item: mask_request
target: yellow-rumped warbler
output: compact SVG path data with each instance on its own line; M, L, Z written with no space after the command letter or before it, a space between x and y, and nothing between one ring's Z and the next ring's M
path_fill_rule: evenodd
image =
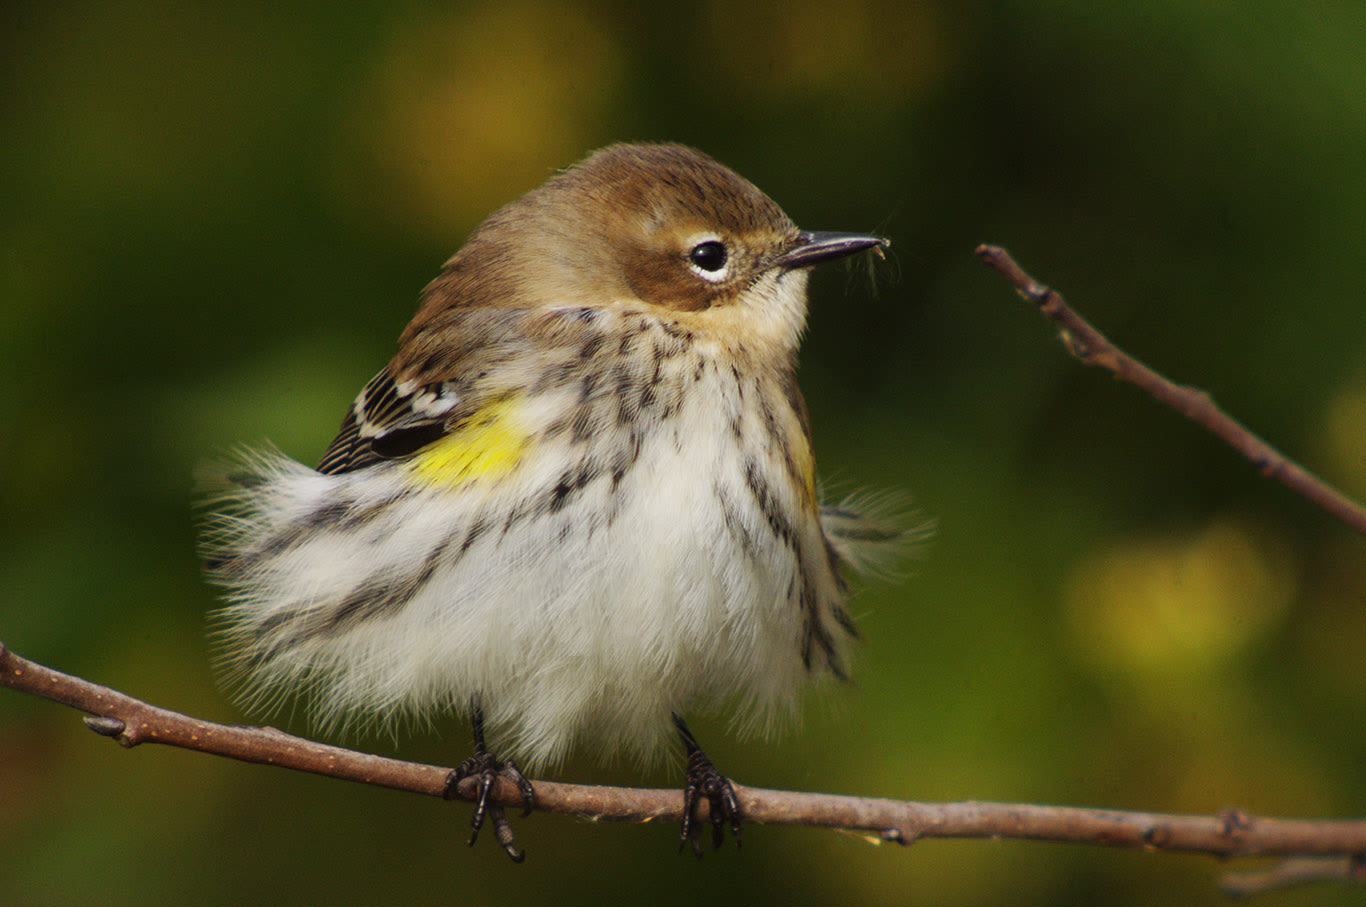
M807 412L794 375L810 266L888 244L874 235L803 232L758 188L699 151L673 144L618 144L598 151L485 219L427 288L395 356L361 391L315 471L273 451L249 454L223 475L205 545L211 578L228 589L217 631L228 675L255 705L306 691L322 724L452 710L472 717L476 751L451 777L480 776L475 833L488 810L510 855L519 858L501 811L485 803L500 770L519 782L529 806L534 792L512 762L494 758L485 746L484 729L529 769L559 761L577 740L605 753L654 757L676 733L688 754L684 840L694 842L693 805L707 797L718 843L724 822L738 836L740 812L729 782L711 765L682 720L692 710L735 707L743 725L771 728L793 714L801 687L820 675L844 676L846 646L854 634L839 570L898 534L877 517L819 503Z

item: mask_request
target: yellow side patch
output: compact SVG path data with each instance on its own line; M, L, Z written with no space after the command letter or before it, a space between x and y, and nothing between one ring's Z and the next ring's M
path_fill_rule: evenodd
M531 436L517 421L518 403L511 398L495 402L478 411L456 430L419 451L409 464L417 479L432 485L456 486L475 481L497 479L509 473L520 460Z

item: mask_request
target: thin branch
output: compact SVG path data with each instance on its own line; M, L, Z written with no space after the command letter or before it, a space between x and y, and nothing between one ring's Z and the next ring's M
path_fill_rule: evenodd
M1265 476L1277 480L1362 534L1366 534L1366 509L1276 450L1218 407L1208 393L1193 387L1177 385L1121 350L1067 305L1060 294L1027 274L1002 247L980 244L974 253L1011 282L1023 297L1034 304L1059 327L1062 338L1070 352L1084 364L1102 367L1121 379L1139 386L1154 397L1222 439L1246 458Z
M872 840L906 844L929 837L1025 839L1201 853L1222 856L1279 855L1347 856L1366 853L1366 821L1263 818L1228 809L1217 817L983 802L928 803L761 789L735 785L747 821L765 824L835 828L864 834ZM0 644L0 684L88 712L87 726L129 748L142 743L160 743L223 756L438 797L443 794L450 769L365 754L300 738L269 728L216 724L157 707L123 693L24 659ZM536 809L598 820L641 822L681 820L681 791L579 785L536 780ZM501 778L492 798L504 806L521 806L521 794L515 785ZM461 783L458 792L463 799L473 799L474 777ZM698 809L705 820L705 798Z
M1286 859L1265 869L1226 873L1220 880L1219 889L1231 897L1242 898L1322 881L1344 882L1358 884L1366 881L1366 858L1358 857L1297 857Z

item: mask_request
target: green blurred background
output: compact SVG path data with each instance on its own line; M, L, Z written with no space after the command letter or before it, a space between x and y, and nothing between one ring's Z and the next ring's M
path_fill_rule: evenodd
M0 638L23 655L209 720L250 721L214 687L203 625L214 598L197 573L191 475L197 463L239 443L271 440L302 460L316 461L354 394L388 356L422 286L480 217L598 145L621 139L672 139L698 145L758 183L807 228L883 231L896 242L886 264L818 274L802 371L827 486L904 488L941 528L902 581L866 583L855 606L865 638L853 685L814 699L803 731L778 741L730 740L721 721L694 725L719 765L747 784L922 799L973 798L1204 812L1235 804L1251 812L1316 817L1366 814L1366 543L1140 393L1068 360L1047 324L970 254L977 242L1001 242L1124 346L1170 376L1204 388L1255 429L1356 496L1366 493L1366 6L1293 2L989 3L788 0L771 6L582 4L529 0L465 3L73 4L10 2L0 12ZM927 841L905 850L825 831L750 827L744 845L696 861L676 854L673 827L593 825L541 814L516 824L529 861L513 867L490 841L464 849L468 807L155 747L123 752L56 705L0 690L0 900L10 903L319 902L941 904L1218 903L1215 860L1016 842ZM465 756L467 730L455 722L400 738L351 741L379 752L450 764ZM675 777L574 762L564 779L673 785ZM1340 903L1346 890L1325 885L1264 903Z

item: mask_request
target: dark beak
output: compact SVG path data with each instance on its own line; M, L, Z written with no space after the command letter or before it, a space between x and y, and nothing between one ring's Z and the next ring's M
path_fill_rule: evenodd
M891 245L889 240L871 235L840 232L803 232L798 235L798 244L779 257L777 264L784 269L796 269L810 267L819 263L845 257L873 248L884 249Z

